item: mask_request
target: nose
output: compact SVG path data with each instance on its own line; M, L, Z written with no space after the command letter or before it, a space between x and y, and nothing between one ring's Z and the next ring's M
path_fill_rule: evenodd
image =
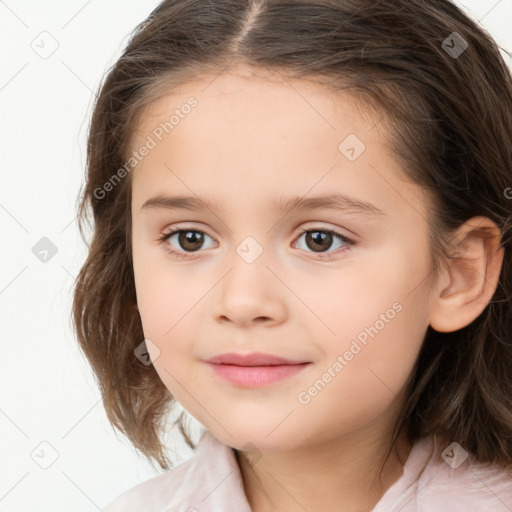
M230 322L242 326L247 326L253 323L263 323L271 325L282 323L286 314L286 307L284 299L284 287L275 274L267 265L267 259L262 255L252 262L237 253L230 259L231 267L219 284L219 290L215 307L215 315L218 322Z

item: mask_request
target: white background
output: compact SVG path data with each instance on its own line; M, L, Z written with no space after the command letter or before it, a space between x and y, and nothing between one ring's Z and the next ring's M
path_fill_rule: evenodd
M84 178L85 140L93 96L103 75L119 56L131 30L157 6L158 1L87 0L59 1L0 0L0 34L2 49L0 72L0 125L2 186L0 192L0 224L2 231L0 290L1 332L0 381L0 512L83 512L97 511L126 489L161 472L140 457L125 439L117 436L107 420L92 373L79 351L71 328L70 309L74 280L85 257L85 250L75 222L77 194ZM512 52L512 0L466 0L457 3L486 28L502 47ZM48 237L58 249L56 255L45 264L33 255L32 248L43 237ZM43 59L32 49L43 31L48 32L58 48L50 57ZM173 433L168 446L178 448L180 461L192 456L191 450ZM59 455L47 470L40 467L51 462L52 454Z

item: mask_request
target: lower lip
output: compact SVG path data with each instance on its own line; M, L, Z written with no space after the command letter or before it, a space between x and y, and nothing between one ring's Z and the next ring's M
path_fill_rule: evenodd
M310 365L311 363L269 366L240 366L225 364L207 363L218 376L236 385L249 388L266 386L285 379L297 374Z

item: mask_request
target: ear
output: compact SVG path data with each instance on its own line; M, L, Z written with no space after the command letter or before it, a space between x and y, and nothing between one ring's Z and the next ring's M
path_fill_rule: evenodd
M468 325L482 313L491 299L497 287L504 255L504 249L499 247L500 230L496 224L488 218L480 216L466 221L457 231L454 237L454 258L448 261L438 283L438 289L434 297L430 312L430 324L433 329L439 332L450 332L458 330Z

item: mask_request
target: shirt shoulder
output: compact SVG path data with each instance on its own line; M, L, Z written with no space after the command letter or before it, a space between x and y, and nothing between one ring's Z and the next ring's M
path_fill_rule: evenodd
M103 508L103 512L244 512L251 512L244 491L240 471L233 449L217 440L209 431L204 431L193 456L189 459L159 475L137 485L126 491Z
M405 463L403 475L388 490L372 512L391 512L395 511L408 512L460 512L477 511L510 512L512 508L512 472L491 464L480 463L457 443L449 443L434 436L428 436L417 442Z

